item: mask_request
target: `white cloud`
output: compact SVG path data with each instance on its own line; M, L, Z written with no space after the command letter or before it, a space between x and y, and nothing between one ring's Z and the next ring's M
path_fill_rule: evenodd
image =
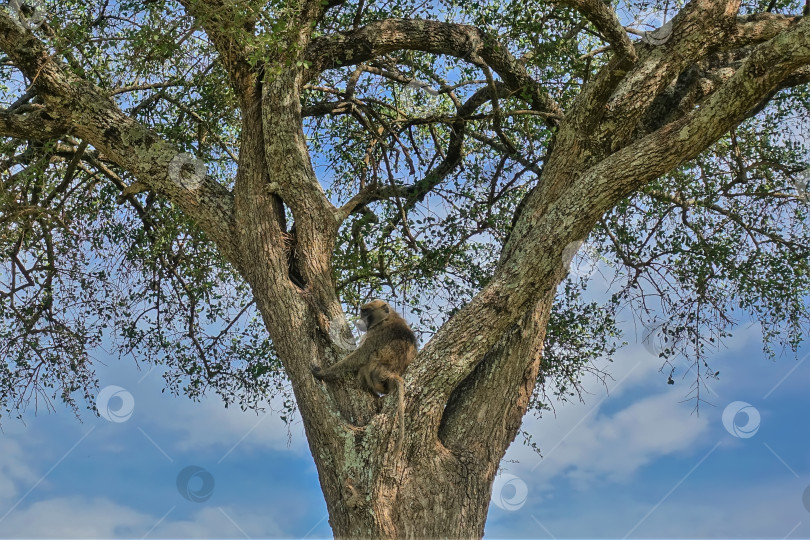
M641 467L662 456L687 451L695 447L701 436L708 431L709 424L706 417L694 417L677 404L683 398L678 391L670 391L666 393L642 399L612 414L605 414L597 411L590 414L575 427L569 424L569 431L564 438L554 439L548 438L547 451L538 467L528 474L530 479L541 490L551 488L551 481L562 474L582 486L598 478L616 482L625 482Z
M548 415L538 420L530 415L524 421L524 429L534 434L543 455L542 460L529 448L519 443L513 445L505 456L505 461L518 461L519 465L507 464L502 468L521 477L535 493L550 490L554 479L565 477L581 487L596 479L624 483L641 467L662 456L690 451L697 446L701 438L709 430L709 419L705 416L698 417L692 414L692 405L680 403L684 398L684 385L669 387L659 372L657 361L642 347L628 347L609 368L614 380L608 382L608 392L593 376L584 382L591 393L585 396L586 403L569 403L558 407L556 416ZM635 394L645 389L650 395L635 398ZM630 392L634 393L632 401L623 396Z
M157 427L177 431L180 435L173 443L174 448L182 451L195 450L212 447L229 451L234 447L291 451L300 454L309 452L300 421L290 426L284 423L275 412L269 411L258 414L250 411L244 412L235 407L226 409L220 400L209 399L199 403L188 402L180 404L181 398L174 402L175 409L170 416L156 410L154 415L141 417L141 420Z
M612 377L604 384L591 374L584 378L584 403L555 404L556 414L546 414L539 420L529 413L525 418L523 428L533 435L544 456L542 460L529 448L517 442L507 452L504 460L521 462L518 466L511 464L503 468L520 475L537 489L546 487L555 477L563 475L573 479L587 480L598 476L613 481L621 480L656 458L690 450L709 429L709 423L744 385L760 380L759 375L752 376L739 366L727 367L728 363L740 356L750 357L758 342L757 328L739 328L722 351L723 366L716 367L725 373L719 382L710 381L711 389L702 388L704 398L716 406L701 404L701 416L693 415L694 401L684 402L690 389L692 374L680 379L690 365L685 361L673 359L677 368L674 387L666 385L666 375L660 372L662 361L644 347L641 334L635 341L636 330L627 322L622 328L630 344L619 351L612 363L604 362L603 368ZM763 362L763 368L777 378L783 376Z
M3 507L17 499L22 495L16 486L17 482L26 485L34 484L38 479L36 473L30 468L26 462L26 455L18 442L17 442L4 437L0 439L0 474L0 502Z
M151 518L144 514L101 498L68 497L70 498L58 498L36 502L24 508L17 508L0 523L3 537L36 538L109 538L124 536L132 536L135 531L142 530L146 532L150 526Z
M739 331L715 360L722 378L711 386L719 395L709 392L703 395L717 406L702 404L700 417L693 414L694 401L683 403L691 381L687 379L670 388L658 370L660 363L639 344L622 350L611 370L615 381L608 397L593 379L587 383L592 392L583 404L568 404L557 408L557 417L526 418L524 428L533 434L545 456L542 460L520 442L508 450L502 469L518 476L528 487L527 504L518 512L505 512L493 507L488 533L500 536L623 537L643 519L631 536L640 537L809 537L810 516L802 504L802 494L808 483L799 466L793 466L803 478L797 479L779 464L772 464L780 477L750 477L713 471L714 466L731 458L722 455L723 449L713 454L681 485L655 483L658 467L668 467L662 457L686 458L683 474L699 462L719 440L725 448L743 443L727 434L720 420L724 406L735 399L762 398L763 393L797 364L793 359L776 368L756 352L759 348L755 331ZM782 386L794 383L801 369L796 369ZM717 481L706 490L706 478ZM743 471L748 463L738 456ZM576 504L576 511L566 510L569 504ZM770 459L764 446L758 449ZM654 506L669 494L659 507Z
M113 502L105 498L77 497L57 498L36 502L22 509L17 509L0 523L1 536L15 538L132 538L222 538L259 537L282 537L287 536L266 510L225 507L204 507L195 512L188 518L172 518L180 512L175 508L171 508L162 516L153 516Z
M732 490L721 484L714 489L696 491L688 481L677 489L666 500L660 500L672 486L652 486L643 492L610 490L611 502L607 504L598 497L578 500L576 512L557 512L540 504L531 509L518 519L512 516L499 515L504 524L511 524L516 535L529 533L539 521L552 534L558 537L608 538L625 536L647 538L667 537L672 538L807 538L810 533L810 517L801 503L801 483L797 482L793 485L777 482L744 486ZM654 498L645 499L645 494Z

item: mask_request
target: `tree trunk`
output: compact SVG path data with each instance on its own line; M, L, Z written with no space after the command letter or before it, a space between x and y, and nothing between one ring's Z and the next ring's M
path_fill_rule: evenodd
M517 432L537 378L545 330L556 285L564 275L559 257L550 257L539 265L548 279L539 302L531 303L532 291L528 287L512 311L523 309L524 316L510 325L500 309L489 309L470 320L454 335L477 335L476 325L503 326L500 334L491 334L489 351L480 362L470 364L470 372L453 374L459 384L451 384L448 377L415 370L405 372L406 436L400 455L393 454L397 433L396 394L374 400L350 378L327 386L313 378L308 366L338 361L345 353L335 335L345 331L345 321L331 282L330 259L334 244L334 231L324 227L333 208L311 206L324 198L315 195L320 189L309 162L300 117L299 99L287 97L298 92L300 78L290 71L265 82L261 99L256 95L243 120L243 165L235 196L241 266L253 289L257 304L292 383L327 504L331 525L337 537L480 537L483 533L493 481L500 461ZM441 362L460 354L453 342L422 352L420 364L441 367ZM285 176L296 184L296 192L268 193L263 156L272 177ZM290 204L297 228L313 231L308 235L297 234L292 247L287 241L281 199ZM286 277L291 251L307 255L301 266L301 283L297 287ZM428 396L429 385L412 385L415 378L433 377L442 390ZM537 270L538 260L523 262ZM261 118L272 118L274 123L261 122ZM310 197L299 195L309 189Z
M400 456L392 455L397 429L395 396L381 398L380 411L366 424L348 426L339 445L331 438L307 431L330 516L329 520L336 537L424 538L429 537L470 538L483 536L493 481L501 459L518 432L537 378L545 332L553 294L549 294L511 328L452 394L444 410L438 430L428 435L415 431L413 419L432 414L433 402L414 398L407 385L410 378L406 376L406 436ZM518 388L516 393L504 393L498 390L506 385Z

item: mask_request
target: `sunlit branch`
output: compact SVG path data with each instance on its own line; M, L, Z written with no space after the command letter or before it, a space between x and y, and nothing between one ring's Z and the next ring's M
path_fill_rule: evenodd
M314 39L307 49L305 57L311 66L307 73L310 80L324 70L363 63L393 51L405 49L448 55L467 60L473 64L485 64L498 74L505 84L514 92L523 91L534 109L552 113L561 118L563 113L559 106L538 83L531 78L524 65L512 56L495 38L472 26L424 20L389 19L368 24L356 30L336 35L329 35Z

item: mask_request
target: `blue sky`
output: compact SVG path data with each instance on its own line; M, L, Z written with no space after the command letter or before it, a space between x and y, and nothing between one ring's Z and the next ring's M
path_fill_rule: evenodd
M668 386L657 359L631 334L609 369L614 379L605 386L590 380L585 402L557 407L556 417L526 418L524 428L533 433L545 456L541 459L517 439L506 455L494 492L485 536L509 538L810 537L810 513L802 498L810 483L809 421L807 395L810 367L803 350L798 360L789 355L772 362L760 353L760 335L754 327L740 327L713 364L722 374L705 396L714 406L704 404L696 417L692 402L683 402L689 386L689 378ZM316 472L299 421L288 427L271 412L260 416L226 408L215 397L198 403L165 394L159 370L139 371L134 362L97 356L102 388L117 384L132 395L133 409L125 421L109 421L84 412L81 423L59 406L54 413L28 411L23 422L5 420L0 438L0 537L164 538L183 537L240 538L331 537ZM736 438L722 423L723 410L736 400L752 405L760 416L754 436ZM185 496L177 486L178 475L188 466L200 467L185 485ZM123 414L120 397L109 400L110 412ZM749 416L737 414L736 425L744 428Z

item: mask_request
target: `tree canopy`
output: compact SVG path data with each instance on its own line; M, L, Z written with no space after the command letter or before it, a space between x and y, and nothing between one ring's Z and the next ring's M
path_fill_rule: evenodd
M318 175L333 203L355 207L340 230L333 266L338 293L350 311L371 296L395 298L426 339L489 280L519 203L538 178L558 120L611 55L603 35L575 10L558 4L452 2L418 3L396 1L377 4L336 3L317 24L306 68L323 72L303 88L303 116ZM2 403L10 412L36 397L61 399L75 406L77 395L92 400L94 379L90 352L107 336L136 360L166 364L170 388L194 396L213 388L229 402L256 405L284 378L245 284L192 219L163 196L121 191L134 180L117 162L68 132L65 119L51 117L28 79L7 56L2 65L2 254ZM806 181L808 91L804 85L790 85L703 153L632 195L602 218L588 238L584 263L615 274L612 302L599 305L581 299L587 282L574 274L559 291L546 348L546 376L558 392L569 393L591 358L612 352L616 309L631 305L646 339L667 339L664 357L679 350L699 359L742 318L750 317L763 327L766 345L785 344L796 350L807 322L808 244ZM106 91L124 112L183 151L176 167L199 168L223 186L232 187L240 133L239 104L211 38L179 2L32 2L28 23L72 73ZM426 44L409 50L380 43L381 55L343 68L327 47L352 47L326 36L348 28L360 55L384 20L393 17L425 18L410 24L417 30L433 18L471 25L502 41L515 65L499 66L492 59L464 61ZM734 54L716 54L668 83L646 123L652 127L696 104L740 64ZM259 30L256 34L239 33L250 63L258 63L280 40L283 3L234 2L224 5L236 33L241 26ZM617 18L634 36L652 32L678 11L677 3L626 2L618 5ZM766 17L767 1L742 5L743 25L788 25L800 4L774 1ZM536 83L536 96L513 91L529 75ZM553 100L553 110L534 110L526 102ZM446 41L478 38L473 34L446 37Z

